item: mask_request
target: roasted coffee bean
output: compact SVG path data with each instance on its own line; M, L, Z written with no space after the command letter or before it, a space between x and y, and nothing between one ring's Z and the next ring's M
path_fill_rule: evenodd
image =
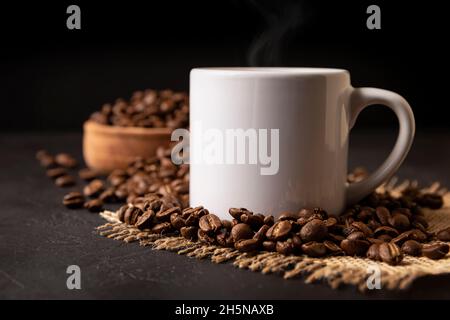
M211 234L217 232L222 226L222 224L220 218L213 214L209 214L202 216L199 221L199 226L202 231L206 233Z
M186 219L187 218L191 215L192 215L199 211L203 209L203 206L197 206L199 207L190 208L186 208L182 210L182 218Z
M84 196L79 192L71 192L67 194L66 194L63 199L63 204L67 207L71 209L74 209L83 207L84 203Z
M252 229L257 230L263 225L264 217L259 215L242 214L240 218L241 222L245 223L251 226Z
M343 255L344 253L344 251L335 243L331 241L327 240L326 239L323 243L327 249L327 250L330 254L331 255L335 256L338 255Z
M389 223L390 214L389 210L385 207L384 207L381 206L376 208L376 215L379 221L382 225L388 225Z
M388 236L395 237L399 235L399 232L395 229L391 227L387 226L383 226L378 228L374 231L374 235L377 237L383 234L390 235Z
M327 236L328 232L327 228L325 224L322 220L317 219L313 219L302 227L300 231L300 235L303 241L305 242L316 241L321 241Z
M291 239L295 249L301 250L301 246L303 243L300 236L298 235L293 235Z
M380 243L373 243L369 248L367 251L366 255L367 257L368 258L375 261L381 261L380 253L379 249L380 247Z
M128 208L128 205L124 205L122 206L121 206L117 212L117 218L122 222L124 222L125 214Z
M360 212L357 214L357 218L361 221L367 221L373 217L375 213L375 209L374 209L370 207L364 206L366 207L362 207Z
M264 250L271 252L276 250L276 243L273 241L264 241L262 244Z
M103 202L99 199L92 199L84 203L84 207L90 211L93 212L100 212L103 208Z
M70 155L66 153L60 153L55 156L55 162L59 165L66 168L75 168L78 164L77 160L73 157Z
M199 219L197 215L193 214L190 215L186 217L188 218L185 219L186 223L186 226L197 226L198 224Z
M336 243L340 243L341 241L345 239L345 237L341 235L337 235L332 233L329 233L327 237L327 238Z
M276 251L281 254L285 255L289 255L292 254L295 248L293 243L291 239L287 239L286 241L277 241L276 244Z
M207 233L200 229L198 229L197 236L199 241L206 243L213 244L215 241L215 237L208 235Z
M221 223L222 221L222 225L225 229L230 230L232 229L233 225L231 221L229 220L222 220Z
M312 257L322 257L326 255L327 251L327 247L322 243L321 243L313 241L303 244L301 247L303 252L309 256Z
M99 177L100 175L101 174L97 171L92 169L86 168L82 168L84 169L79 170L78 174L81 179L86 181L90 181Z
M408 240L410 236L408 231L407 231L405 232L404 232L399 235L391 240L393 243L399 246L402 246L403 243Z
M373 235L373 233L371 229L365 224L362 222L356 221L352 223L351 226L362 232L363 232L366 237L372 237Z
M370 244L368 241L364 240L353 240L345 239L341 242L340 246L345 252L347 255L352 256L365 256Z
M229 211L230 215L234 218L240 221L240 219L241 215L246 213L247 214L252 214L245 208L230 208Z
M100 195L104 190L105 188L104 183L103 181L99 179L92 180L89 184L84 187L83 192L85 196L90 197L96 197Z
M389 219L389 224L393 227L398 230L405 230L410 227L410 222L407 216L403 214L396 212L398 213L393 213Z
M54 179L59 178L57 177L63 176L68 174L67 170L64 168L59 167L55 168L52 168L47 170L46 173L49 178Z
M443 205L443 197L437 194L429 193L427 194L422 195L416 199L417 202L420 206L425 207L432 209L440 209Z
M354 231L356 232L352 232L349 236L348 234L347 239L352 240L364 240L366 239L366 235L363 232L359 231Z
M124 217L124 222L130 225L134 225L136 222L139 216L143 214L143 211L139 208L135 206L130 206L125 210Z
M162 205L161 204L160 209L156 214L155 216L157 220L161 222L165 221L165 222L170 220L170 216L173 214L181 214L181 209L178 207L173 207L166 209L164 209L164 205ZM152 208L152 206L149 207Z
M274 217L271 215L265 217L263 223L264 221L264 224L269 226L269 227L273 225L274 223Z
M412 229L408 231L407 232L409 241L410 240L414 240L420 242L424 242L427 240L428 236L422 231L418 229Z
M249 239L253 237L254 233L250 227L249 225L242 223L238 223L233 227L231 231L231 235L234 241L236 242L243 239Z
M400 263L403 259L403 254L399 247L395 244L390 242L388 243L384 243L380 244L379 249L379 254L382 261L391 265L396 265Z
M270 227L268 225L264 225L254 234L253 239L256 239L261 242L262 241L266 239L266 234L268 230Z
M180 214L175 213L171 215L170 218L171 225L172 225L174 229L179 230L183 227L186 226L186 222L185 219L182 218Z
M161 222L163 223L159 223L153 226L151 230L153 231L151 232L158 234L162 234L170 232L172 229L172 227L170 223L168 222Z
M300 216L298 212L286 211L284 211L279 214L278 219L280 221L285 220L289 220L296 221Z
M367 225L371 230L375 230L380 227L382 226L380 222L379 222L374 219L372 219L368 221Z
M422 245L418 242L414 240L407 240L402 244L401 249L403 253L413 256L420 256L422 253Z
M329 230L334 228L338 223L337 219L335 217L331 217L326 220L325 221L325 225Z
M291 222L287 220L283 220L276 223L267 230L266 235L269 240L276 241L281 240L287 237L290 232L292 228Z
M440 241L450 242L450 227L448 227L444 229L439 231L436 235L437 239L442 240Z
M57 165L55 160L54 157L48 154L47 155L43 155L39 160L41 166L45 168L51 168L56 166Z
M366 240L370 242L372 244L380 244L384 242L383 240L374 238L367 238Z
M137 228L142 230L143 229L149 228L152 224L155 214L153 210L149 210L147 211L146 211L138 217L137 221L136 221L135 225Z
M389 236L391 235L386 234L382 234L378 236L377 239L383 242L388 242L392 241L393 237Z
M298 213L299 218L303 218L307 219L312 217L315 213L314 209L313 209L303 208L305 209L301 209Z
M447 244L439 243L435 243L433 244L427 244L423 245L422 249L422 253L425 257L436 260L440 259L445 257L449 251L449 245Z
M55 181L55 185L59 187L67 187L72 186L76 184L76 181L73 176L69 175L65 175L58 177Z
M409 220L410 219L412 218L412 214L410 210L410 209L403 207L399 208L398 208L394 210L393 209L392 215L398 214L402 214L406 216Z
M43 158L49 156L50 154L49 152L43 149L37 151L35 156L38 161L39 159L39 161Z
M117 198L115 194L115 190L113 188L109 188L105 190L99 195L99 199L106 203L110 203L118 201L117 200Z
M259 246L260 242L256 239L244 239L237 241L234 245L236 249L242 252L249 252L257 250Z
M180 234L185 238L189 240L195 240L197 237L197 233L198 229L196 227L192 226L185 226L187 227L182 227L180 230Z

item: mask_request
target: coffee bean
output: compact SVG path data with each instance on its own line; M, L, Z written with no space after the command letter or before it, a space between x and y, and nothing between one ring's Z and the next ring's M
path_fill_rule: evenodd
M150 227L154 218L155 214L153 210L148 210L139 216L135 224L135 227L142 230Z
M153 226L151 230L152 230L153 233L158 234L162 234L170 232L172 229L172 227L170 223L168 222L161 222L163 223L159 223Z
M264 224L269 226L269 227L273 225L274 223L274 217L271 215L265 217L263 223L264 221Z
M372 219L368 221L367 225L371 230L375 230L383 225L380 224L382 223L380 223L374 219Z
M182 227L180 230L180 234L185 238L189 240L195 240L197 237L197 228L193 226L185 226L187 227Z
M401 230L405 230L410 227L410 222L407 216L403 214L399 213L393 213L391 217L389 219L389 224L396 229Z
M158 221L163 222L163 221L166 222L170 220L170 216L173 214L181 214L181 209L178 207L173 207L166 209L164 209L164 205L162 205L159 207L160 209L156 214L155 216ZM152 208L151 204L149 208Z
M315 213L314 209L304 208L298 212L298 214L299 218L303 218L307 219L313 216Z
M392 215L398 214L402 214L406 216L409 220L410 219L412 218L412 214L410 210L410 209L403 207L399 208L398 208L394 210L393 209Z
M76 183L75 178L70 175L65 175L58 177L55 181L55 185L59 187L67 187L75 185Z
M241 222L245 223L251 226L252 229L257 230L263 225L264 221L264 216L259 215L243 214L242 214L240 218Z
M298 212L284 211L279 214L278 219L280 221L285 220L289 220L296 221L300 216Z
M450 242L450 227L448 227L444 229L437 232L436 237L437 235L437 239L442 240L440 241Z
M403 259L403 254L400 249L396 244L392 243L381 243L379 247L379 254L382 261L391 265L396 265L400 263Z
M426 257L435 260L440 259L445 257L449 251L449 245L447 244L439 243L435 243L433 244L427 244L423 245L422 250L422 254Z
M241 215L246 213L248 214L252 214L245 208L230 208L229 211L230 215L234 218L240 221L240 219Z
M327 237L327 238L336 243L340 243L341 241L345 239L345 237L341 235L337 235L332 233L329 233Z
M228 230L231 230L233 226L232 222L229 220L222 220L222 227Z
M215 242L215 237L208 235L207 233L200 229L198 229L197 236L199 241L202 242L212 244Z
M375 213L375 209L374 209L370 207L364 206L366 207L362 207L360 212L357 214L357 218L361 221L367 221L373 217Z
M99 199L106 203L110 203L118 201L117 200L117 198L115 194L115 190L113 188L109 188L105 190L99 195Z
M305 242L316 241L321 241L327 236L328 232L327 228L325 224L322 220L317 219L313 219L302 227L300 231L300 235L303 241Z
M383 234L379 235L377 239L383 242L388 242L392 241L393 237L387 234Z
M269 240L276 241L281 240L287 237L292 228L291 222L288 220L284 220L276 223L267 230L266 235Z
M121 206L117 212L117 216L120 221L123 222L124 222L125 214L128 208L128 205L125 205Z
M367 238L366 240L370 242L372 244L380 244L384 242L383 240L374 238Z
M380 245L379 243L375 243L371 245L367 251L366 255L367 257L368 258L375 261L381 261L380 253L379 251Z
M99 177L100 175L101 174L97 171L92 169L86 168L82 168L84 169L79 170L78 174L81 179L86 181L90 181Z
M262 244L264 250L271 252L276 250L276 243L273 241L264 241Z
M260 242L256 239L244 239L237 241L234 245L236 249L242 252L249 252L257 250L259 246Z
M436 209L440 209L443 205L443 199L441 195L429 193L421 196L416 200L419 205L423 207L425 207L436 210Z
M172 214L170 217L171 226L172 225L174 229L179 230L183 227L186 226L186 222L185 219L182 218L180 214L176 213Z
M327 240L326 239L323 243L327 249L327 250L330 254L330 255L334 256L339 255L343 255L344 253L344 251L335 243L331 241Z
M348 234L347 239L352 240L364 240L366 239L366 235L363 232L359 231L354 231L356 232L352 232L349 236Z
M52 168L56 166L57 165L55 160L54 157L49 154L45 154L47 155L42 155L39 160L41 166L45 168Z
M40 160L45 157L49 156L50 154L49 152L43 149L37 151L35 156L37 160Z
M351 226L362 232L363 232L366 237L372 237L373 235L373 233L371 229L365 224L362 222L356 221L352 223Z
M264 225L254 234L253 239L256 239L261 242L262 241L266 239L266 234L268 230L270 227L268 225Z
M254 233L250 227L249 225L242 223L238 223L233 227L231 231L231 235L234 241L236 242L243 239L249 239L253 237Z
M125 210L124 217L124 221L126 224L133 225L135 224L139 216L143 214L143 211L139 208L135 206L130 206Z
M68 174L66 169L64 168L59 167L55 168L52 168L47 170L46 173L47 176L52 179L55 179L61 176L67 175Z
M222 226L222 224L220 218L213 214L209 214L202 216L199 221L199 226L202 231L206 233L211 234L217 232Z
M100 212L103 208L103 202L99 199L92 199L84 203L84 207L90 211L93 212Z
M409 232L407 231L405 232L404 232L399 235L391 240L394 243L399 246L400 246L406 241L410 238Z
M388 225L389 223L390 214L389 210L385 207L384 207L381 206L376 208L376 215L379 221L382 225Z
M103 181L99 179L92 180L89 184L84 187L83 192L85 196L90 197L95 197L99 196L101 192L103 192L105 188L104 183Z
M276 244L276 251L281 254L286 255L290 255L295 250L294 245L291 239L287 239L286 241L277 241Z
M326 220L325 221L325 225L329 230L336 226L338 222L336 218L332 217L331 217Z
M313 241L303 244L301 247L303 252L309 256L312 257L321 257L326 255L327 251L327 247L322 243L321 243Z
M399 235L399 232L395 229L391 227L387 226L383 226L378 228L374 231L374 235L377 237L383 234L390 235L388 236L395 237Z
M341 242L340 246L345 252L347 255L352 256L365 256L370 244L368 241L364 240L353 240L345 239Z
M73 157L70 155L66 153L60 153L55 156L55 162L59 165L66 168L75 168L78 164L77 160Z
M418 242L414 240L406 240L401 247L402 252L409 255L414 256L420 256L422 253L422 245Z
M79 208L83 207L84 203L84 199L83 195L79 192L71 192L67 194L66 194L63 199L63 204L67 207L71 209Z

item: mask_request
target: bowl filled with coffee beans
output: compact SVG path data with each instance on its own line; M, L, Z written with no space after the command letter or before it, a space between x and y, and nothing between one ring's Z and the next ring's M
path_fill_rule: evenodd
M120 98L113 103L104 104L100 111L94 112L84 124L83 153L86 164L93 169L104 172L109 172L113 170L126 168L127 164L138 156L148 158L156 155L157 147L169 145L171 132L177 128L186 128L189 124L189 99L187 93L168 90L149 90L134 92L128 101Z

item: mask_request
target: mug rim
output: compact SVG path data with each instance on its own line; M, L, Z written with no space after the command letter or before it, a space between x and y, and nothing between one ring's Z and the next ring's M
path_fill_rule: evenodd
M316 76L320 75L325 76L330 75L349 74L348 70L337 68L325 68L303 67L200 67L191 69L191 73L200 73L230 76Z

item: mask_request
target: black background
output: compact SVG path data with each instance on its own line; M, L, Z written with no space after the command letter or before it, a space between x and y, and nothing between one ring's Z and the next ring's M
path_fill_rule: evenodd
M156 88L168 88L188 90L189 69L200 66L237 66L258 65L332 67L346 68L351 71L353 85L380 87L398 92L408 100L414 109L419 130L448 127L448 120L445 116L447 85L444 75L448 70L447 21L443 2L433 1L418 4L410 1L192 1L145 1L129 0L124 2L92 1L25 2L21 1L1 5L0 30L2 47L0 51L0 89L3 113L1 131L79 131L84 120L104 103L119 97L128 97L135 89ZM357 126L367 128L395 123L395 117L386 109L372 108L362 114ZM66 25L66 9L71 3L81 6L81 30L67 30ZM374 3L381 7L381 30L367 30L366 25L366 7ZM254 43L267 44L255 59L248 58ZM284 26L292 27L280 39L277 32ZM272 56L278 52L278 58Z

